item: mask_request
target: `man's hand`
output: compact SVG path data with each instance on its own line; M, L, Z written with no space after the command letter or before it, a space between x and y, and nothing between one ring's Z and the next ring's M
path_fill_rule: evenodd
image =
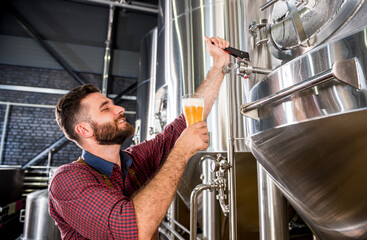
M199 151L207 149L209 140L207 124L203 121L199 122L198 122L191 125L182 132L180 136L177 140L174 147L176 151L180 151L183 155L187 156L187 160L188 159Z
M206 45L208 53L213 57L214 62L213 66L220 68L223 68L229 62L230 58L229 54L223 51L222 49L229 47L230 43L227 41L219 37L213 37L209 38L205 36Z

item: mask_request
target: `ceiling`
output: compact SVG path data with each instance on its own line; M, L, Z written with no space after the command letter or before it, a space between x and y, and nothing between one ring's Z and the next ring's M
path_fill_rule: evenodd
M109 0L9 0L5 2L3 0L0 7L0 35L1 39L9 39L0 41L1 51L6 52L11 45L13 49L9 55L13 56L21 53L16 53L16 49L19 44L14 47L14 39L20 39L25 41L23 45L27 45L26 40L32 38L21 26L9 9L5 5L9 2L19 14L30 23L40 36L45 40L56 45L68 44L74 46L68 49L90 49L78 54L78 58L91 58L87 53L95 50L99 53L91 56L94 58L103 58L103 54L107 37L109 13L109 6L101 3L110 2ZM157 25L157 13L134 10L127 8L116 7L112 40L112 48L117 51L130 54L120 54L124 59L124 55L131 60L131 53L134 54L139 54L140 44L140 40L152 29ZM140 8L152 8L157 9L158 0L140 0L139 2L135 1L130 2L131 6L137 6ZM126 2L122 1L120 5L125 6ZM68 54L65 53L65 59L68 60ZM7 58L0 63L2 63L11 58ZM22 56L19 56L20 59L26 59ZM74 64L77 69L79 64ZM74 54L69 53L70 57ZM61 47L59 51L63 51ZM100 73L100 69L96 72ZM30 61L33 59L29 57Z

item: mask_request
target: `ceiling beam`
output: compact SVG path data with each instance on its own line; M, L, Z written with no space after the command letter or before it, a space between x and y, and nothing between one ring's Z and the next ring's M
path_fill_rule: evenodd
M158 6L152 5L149 4L149 5L143 3L137 2L136 4L130 3L132 4L129 4L125 1L118 1L100 0L72 0L72 1L90 4L104 5L117 7L125 9L133 10L138 11L149 13L158 14Z

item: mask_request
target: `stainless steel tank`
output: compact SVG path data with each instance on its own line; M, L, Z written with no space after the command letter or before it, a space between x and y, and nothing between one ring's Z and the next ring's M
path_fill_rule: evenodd
M204 36L220 36L230 41L232 47L246 50L244 38L246 33L244 25L244 1L209 0L205 1L174 0L172 1L160 1L160 8L158 32L158 61L156 93L157 99L165 101L167 112L167 122L171 121L181 113L181 96L194 92L199 85L203 82L212 64L212 60L205 48ZM240 187L237 187L238 212L236 212L238 221L238 239L258 239L257 189L256 184L256 161L246 146L243 140L245 136L245 120L238 111L241 103L245 101L244 90L244 82L233 73L227 75L222 85L216 102L207 120L210 138L210 145L207 151L196 154L189 162L180 185L178 191L185 204L189 207L191 191L201 182L200 175L200 160L204 155L220 153L234 160L236 167L232 169L237 173L236 181L240 183ZM222 232L217 238L225 237L228 232ZM235 205L232 201L231 206Z
M54 221L50 216L48 210L48 191L47 189L41 190L30 193L27 197L26 204L25 218L24 231L22 237L23 240L32 240L47 239L52 240L61 239L60 232Z
M199 85L205 80L206 75L212 64L211 57L206 53L204 36L220 36L231 41L233 47L239 47L240 43L240 36L230 38L229 21L233 21L240 22L237 15L233 14L233 19L229 19L229 7L234 8L241 4L241 1L235 1L231 7L226 1L160 1L160 9L161 11L158 29L158 59L157 82L157 90L164 86L167 86L167 107L169 110L167 113L167 119L169 122L182 113L181 104L181 96L194 92ZM212 141L208 150L214 152L222 152L227 150L228 128L229 124L228 111L228 86L229 77L226 77L219 94L216 104L214 105L211 113L207 120ZM236 110L233 121L236 122L235 126L239 126L244 125L242 116ZM239 82L238 89L242 88L240 80L233 79L233 84ZM243 131L236 131L237 137L243 137ZM238 90L238 95L242 98L242 92ZM245 144L242 144L242 148L245 148ZM237 29L242 29L239 25Z
M138 79L137 98L137 120L135 124L135 132L134 139L135 145L145 140L148 140L154 137L156 131L155 124L156 121L154 109L155 90L156 82L156 75L157 53L157 28L154 28L143 37L140 42L140 50L139 73Z
M259 240L285 240L289 239L290 235L288 219L287 202L277 186L275 186L274 182L262 166L258 162L257 167L258 201L259 213ZM253 67L265 69L271 69L280 64L280 61L272 56L269 49L269 30L268 26L270 21L271 9L266 9L260 12L260 8L268 3L267 0L261 0L259 1L245 1L245 26L249 26L246 29L249 33L246 39L244 39L247 43L247 50L250 55L250 61L248 64ZM254 72L256 73L247 73L247 82L246 94L253 86L253 85L262 80L266 75L263 73ZM249 134L247 130L246 137Z
M366 78L367 64L366 60L367 6L364 1L323 1L298 1L279 2L266 10L270 19L275 13L284 12L276 15L279 22L268 21L268 41L274 62L272 74L254 79L255 85L249 92L249 102L241 106L242 113L249 117L248 126L249 133L248 144L256 158L271 176L291 204L308 224L318 239L367 239L367 192L363 190L367 177L364 170L367 169L367 151L365 145L367 141L366 121L367 111L367 99ZM296 9L292 6L281 5L296 3ZM293 13L298 19L289 18ZM324 13L329 17L323 18Z

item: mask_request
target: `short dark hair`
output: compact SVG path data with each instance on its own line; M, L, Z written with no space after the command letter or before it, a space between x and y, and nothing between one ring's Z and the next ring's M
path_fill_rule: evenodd
M74 130L75 126L81 119L82 115L85 117L89 117L82 114L82 108L80 103L82 99L83 99L88 95L92 93L99 92L101 91L93 84L85 84L80 86L73 89L69 92L59 99L55 109L55 114L56 120L59 126L64 133L67 138L76 142L78 142L79 138L78 134Z

